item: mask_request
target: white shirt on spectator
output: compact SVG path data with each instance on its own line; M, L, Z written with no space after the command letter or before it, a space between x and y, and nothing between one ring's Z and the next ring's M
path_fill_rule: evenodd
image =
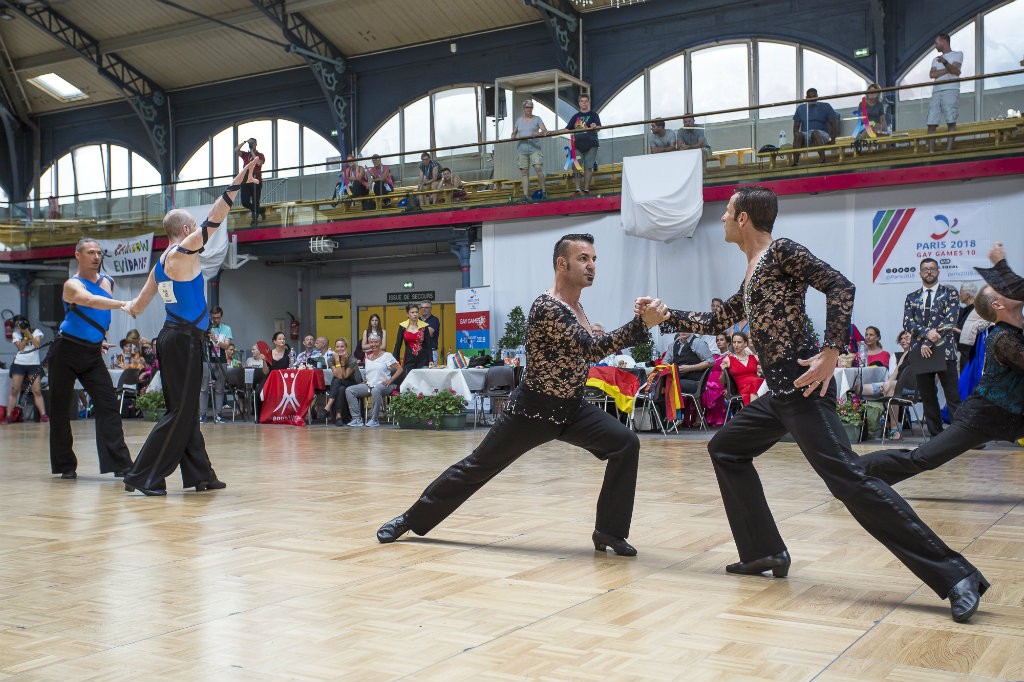
M372 388L383 383L384 380L392 376L391 367L398 363L392 354L385 352L375 360L371 360L367 355L365 361L364 375L368 386Z
M30 343L25 346L24 352L17 353L14 358L12 364L17 364L21 366L26 366L39 365L40 361L39 350ZM18 342L22 341L23 336L19 329L14 329L11 341ZM36 329L32 332L32 336L38 338L41 342L44 335L40 329Z

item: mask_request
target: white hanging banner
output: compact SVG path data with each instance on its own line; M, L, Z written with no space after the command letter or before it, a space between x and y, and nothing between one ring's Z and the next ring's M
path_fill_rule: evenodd
M913 207L887 208L877 210L872 217L871 243L872 253L872 282L876 284L901 283L919 284L919 267L921 259L934 258L939 264L942 282L978 280L974 266L988 266L987 256L991 242L990 207L988 203L963 203L956 205L921 205Z
M154 233L119 239L110 239L96 240L103 252L102 272L112 277L147 275L150 268Z
M669 243L683 237L692 237L701 218L703 209L703 150L686 150L634 157L623 158L621 202L621 221L626 234L647 239Z

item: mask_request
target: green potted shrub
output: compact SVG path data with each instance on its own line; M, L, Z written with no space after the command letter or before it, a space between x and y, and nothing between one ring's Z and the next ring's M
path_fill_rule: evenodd
M521 306L515 306L509 313L505 324L503 336L498 341L498 356L494 359L500 362L503 350L516 350L525 345L527 328L526 319L524 312Z
M423 394L404 391L392 396L388 404L388 411L400 428L425 428L425 424L430 415L430 405Z
M653 336L648 329L646 335L647 339L643 343L637 344L632 348L631 353L634 360L638 363L649 363L653 360L655 344Z
M836 410L843 427L847 434L851 443L855 443L859 441L859 437L864 423L864 408L863 403L855 394L847 394L838 399L836 405Z
M452 389L447 389L442 391L435 391L434 395L426 397L431 409L431 418L434 428L439 428L447 430L455 430L464 428L467 424L464 412L467 404L464 398Z
M137 396L135 400L136 407L143 413L143 417L149 421L156 421L166 413L166 408L163 390L154 390L142 393Z

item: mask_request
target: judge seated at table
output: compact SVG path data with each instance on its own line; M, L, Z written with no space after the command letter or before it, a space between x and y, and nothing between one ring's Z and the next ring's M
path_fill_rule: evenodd
M693 394L698 390L700 380L706 370L712 367L714 360L714 356L704 340L698 335L687 332L679 332L672 346L672 362L677 366L680 392Z
M261 412L262 400L260 395L264 384L271 371L276 370L289 369L291 347L286 343L284 331L273 334L270 358L260 353L259 348L254 346L253 357L258 360L260 364L253 374L253 389L255 400L255 414L258 421Z

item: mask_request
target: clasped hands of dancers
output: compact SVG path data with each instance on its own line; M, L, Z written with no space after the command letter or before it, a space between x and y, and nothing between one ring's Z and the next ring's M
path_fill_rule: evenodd
M832 377L840 349L848 346L855 287L845 276L792 240L771 236L779 205L774 191L758 186L740 187L731 197L722 219L726 242L735 243L747 257L747 270L738 291L716 313L668 310L658 298L637 298L633 320L605 337L594 338L578 297L582 289L592 284L596 272L593 239L590 235L566 235L557 242L554 253L555 285L535 300L528 321L526 374L497 423L469 456L442 473L407 511L384 524L376 533L379 543L392 543L409 531L424 536L493 477L531 448L556 439L581 447L608 462L597 509L594 545L599 552L609 547L618 555L635 556L636 550L627 540L634 496L639 445L637 437L620 422L581 399L587 366L617 349L634 345L646 326L660 322L663 333L684 331L708 335L747 318L755 345L760 351L769 393L748 405L714 435L708 446L740 561L726 566L727 573L757 575L770 571L777 578L787 577L792 559L778 530L753 463L788 432L827 487L862 526L940 597L949 600L953 621L966 622L976 612L989 583L969 561L946 545L884 479L864 469L836 415L836 387ZM820 352L806 322L805 298L808 286L825 293L827 308L825 338ZM1008 269L1004 261L994 269L1006 282ZM993 308L1010 308L1009 304L997 301Z

